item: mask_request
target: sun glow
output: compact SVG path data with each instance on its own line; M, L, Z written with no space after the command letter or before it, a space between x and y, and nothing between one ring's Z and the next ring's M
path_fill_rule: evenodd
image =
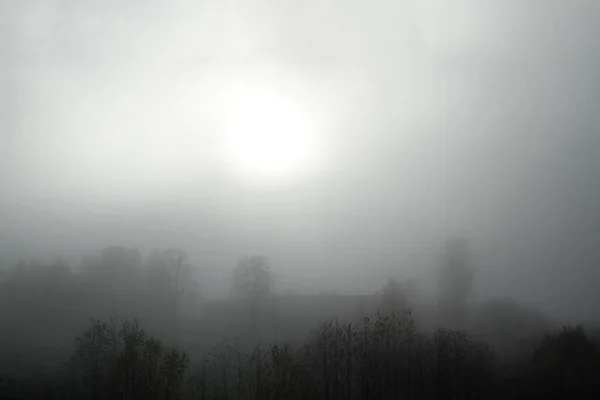
M226 160L237 171L254 178L290 176L310 167L314 153L316 134L315 125L308 110L303 108L299 100L282 94L271 88L251 85L237 86L226 95L222 108L222 123L224 129Z

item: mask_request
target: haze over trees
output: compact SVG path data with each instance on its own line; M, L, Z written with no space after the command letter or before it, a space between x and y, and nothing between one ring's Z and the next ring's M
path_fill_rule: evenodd
M136 0L0 0L0 400L409 400L600 399L600 111L600 0L376 0L372 1Z
M452 239L447 242L442 259L442 264L438 273L439 301L440 308L448 319L447 323L463 324L468 311L467 306L467 301L471 291L475 271L474 268L466 241L462 239Z
M240 258L237 265L233 271L233 283L232 290L235 297L247 303L252 326L252 336L256 335L257 314L261 305L272 292L275 282L273 275L267 260L264 256L254 255Z
M559 327L548 315L507 298L490 298L479 304L466 301L473 286L474 266L464 241L448 243L439 274L439 291L433 300L417 295L416 283L411 277L401 281L390 278L380 292L365 297L339 294L307 295L277 293L275 284L276 271L263 255L243 256L231 270L231 297L202 301L194 272L183 250L152 251L147 257L136 250L115 245L83 259L80 266L72 267L59 258L47 264L21 262L4 270L1 288L0 321L2 325L0 371L0 398L113 399L338 399L404 398L408 399L459 398L510 398L539 399L559 392L563 398L600 393L595 377L600 370L600 349L598 340L580 326Z

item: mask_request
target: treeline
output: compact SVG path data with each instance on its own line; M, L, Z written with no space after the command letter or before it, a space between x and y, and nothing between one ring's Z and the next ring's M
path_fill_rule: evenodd
M49 309L76 311L82 309L88 314L108 316L115 313L132 317L146 312L151 316L180 314L190 310L194 312L198 309L200 293L197 279L185 253L177 248L161 251L156 250L145 256L137 250L118 246L112 246L84 258L79 265L69 265L59 257L53 263L21 262L12 266L0 266L0 285L2 285L2 306L42 313Z
M200 291L194 271L183 251L174 249L163 251L155 251L145 256L136 250L114 245L85 258L77 265L69 265L60 258L51 263L21 262L16 265L0 268L0 325L2 329L0 336L0 373L4 370L14 371L15 367L27 364L26 368L52 366L56 359L67 351L73 337L83 330L90 317L106 320L114 316L122 318L138 318L159 335L171 341L177 333L175 328L181 317L200 317Z
M0 272L0 398L43 399L237 399L478 399L599 398L600 358L597 341L580 327L566 327L556 332L549 317L510 299L489 299L479 304L468 303L475 270L464 242L452 242L441 260L437 306L431 307L419 296L415 281L390 279L379 294L360 298L349 296L284 296L273 293L275 279L267 259L260 256L242 257L232 271L231 298L202 304L196 272L181 250L156 251L146 256L125 247L110 247L84 259L81 264L73 267L58 259L52 264L22 263ZM339 318L324 323L307 335L321 320L331 317ZM89 327L89 317L96 318Z
M142 328L134 321L121 323L95 321L75 340L71 357L55 373L18 380L0 380L0 399L187 400L304 399L308 400L359 399L541 399L597 399L600 394L600 347L581 327L565 327L548 335L535 345L530 356L517 363L505 364L498 361L491 346L474 340L463 332L440 329L428 333L418 329L410 313L377 314L356 323L331 320L320 325L301 346L258 346L246 351L237 343L223 343L198 362L191 361L184 351L168 346Z

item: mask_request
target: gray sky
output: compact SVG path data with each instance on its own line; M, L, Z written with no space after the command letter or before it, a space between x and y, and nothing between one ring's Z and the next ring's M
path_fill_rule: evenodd
M479 267L479 294L509 294L558 312L590 315L599 298L594 284L600 277L600 61L600 3L593 0L411 1L134 1L3 0L0 9L0 252L8 258L61 253L74 256L114 243L145 248L175 246L186 248L206 275L223 283L237 255L262 252L270 257L285 288L337 287L348 291L373 291L388 275L431 277L444 237L456 234L468 237ZM226 168L219 156L221 133L216 115L220 98L231 82L251 83L284 92L316 120L315 161L307 173L271 181L246 179Z

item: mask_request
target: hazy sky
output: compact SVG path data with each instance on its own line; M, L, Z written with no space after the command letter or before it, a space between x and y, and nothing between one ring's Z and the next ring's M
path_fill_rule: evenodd
M0 4L0 249L7 258L61 253L74 256L114 243L144 248L176 246L185 248L208 278L224 283L235 258L244 253L266 253L279 272L283 288L335 287L349 291L373 291L388 275L430 277L446 235L467 236L480 269L478 292L516 296L556 312L589 315L600 298L595 287L600 276L600 4L594 0L402 1L280 0L274 1L3 0ZM303 173L256 181L227 167L221 155L223 94L236 85L255 85L282 93L314 121L313 161Z

